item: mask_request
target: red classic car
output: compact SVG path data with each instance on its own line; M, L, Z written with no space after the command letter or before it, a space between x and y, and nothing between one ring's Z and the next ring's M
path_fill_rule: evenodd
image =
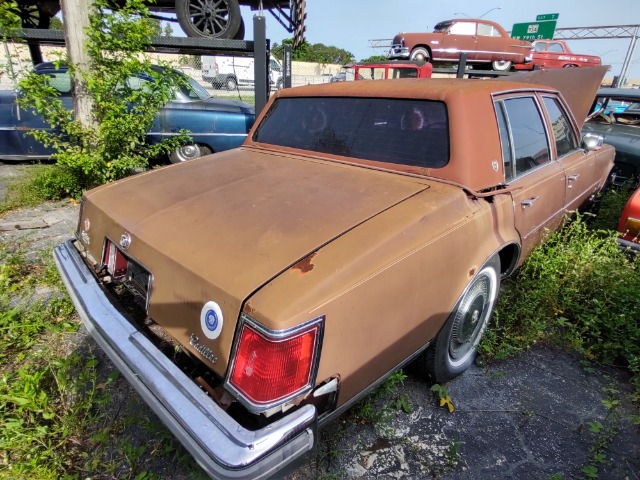
M436 25L432 33L399 33L394 37L388 57L392 59L408 59L435 62L458 62L461 53L467 53L467 63L489 65L496 71L508 71L512 65L525 63L531 61L532 47L530 42L514 39L498 24L489 20L466 19L456 19L441 22Z
M570 49L566 42L559 40L536 40L533 44L534 51L532 57L532 62L524 64L515 65L515 69L520 70L530 70L536 68L567 68L578 67L599 66L602 64L600 56L573 53Z
M618 240L622 247L635 251L640 251L640 187L632 194L625 207L621 216L618 228L619 231L622 235Z

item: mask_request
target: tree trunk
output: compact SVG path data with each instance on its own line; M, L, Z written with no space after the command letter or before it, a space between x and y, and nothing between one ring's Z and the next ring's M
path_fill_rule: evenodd
M75 74L73 80L73 98L74 116L82 125L88 127L96 124L92 114L93 108L93 98L88 94L87 85L81 72L88 70L90 63L90 59L84 48L86 40L85 31L89 26L89 13L93 7L94 0L62 0L61 3L63 15L65 40L70 62L75 66Z

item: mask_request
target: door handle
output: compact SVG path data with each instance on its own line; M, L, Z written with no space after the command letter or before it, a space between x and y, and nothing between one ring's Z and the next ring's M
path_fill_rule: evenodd
M572 182L576 181L580 175L578 174L573 174L575 175L571 175L567 178L568 182L568 188L571 189L572 189Z
M531 207L539 198L539 196L535 196L528 199L522 201L521 204L522 208L524 209L528 207Z

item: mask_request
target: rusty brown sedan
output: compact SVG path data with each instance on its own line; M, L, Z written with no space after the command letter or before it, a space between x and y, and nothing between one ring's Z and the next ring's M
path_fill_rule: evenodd
M397 369L413 360L416 370L433 381L444 382L462 373L474 360L476 348L489 321L502 278L514 270L549 229L557 228L566 214L588 203L604 186L615 152L597 137L580 138L581 124L604 70L589 77L586 67L572 83L586 90L566 98L552 86L502 81L407 79L320 85L279 91L271 99L241 148L131 177L85 193L76 238L56 247L55 258L68 290L89 331L150 406L213 478L267 478L298 460L316 445L318 427L336 417Z

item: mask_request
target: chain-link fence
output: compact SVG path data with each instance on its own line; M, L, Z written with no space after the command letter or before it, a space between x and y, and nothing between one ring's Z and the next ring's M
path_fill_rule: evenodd
M165 61L195 80L200 84L214 97L235 98L253 104L255 95L253 59L249 57L241 57L167 54L163 53L150 53L151 58L158 61ZM27 45L19 43L3 42L3 50L0 62L0 89L5 90L15 89L19 80L27 74L33 67ZM338 74L344 71L341 65L300 62L292 62L292 87L313 84L329 83ZM271 92L283 87L283 68L280 60L272 56L269 63L269 73ZM57 47L41 46L43 61L57 61L64 52L63 48Z

